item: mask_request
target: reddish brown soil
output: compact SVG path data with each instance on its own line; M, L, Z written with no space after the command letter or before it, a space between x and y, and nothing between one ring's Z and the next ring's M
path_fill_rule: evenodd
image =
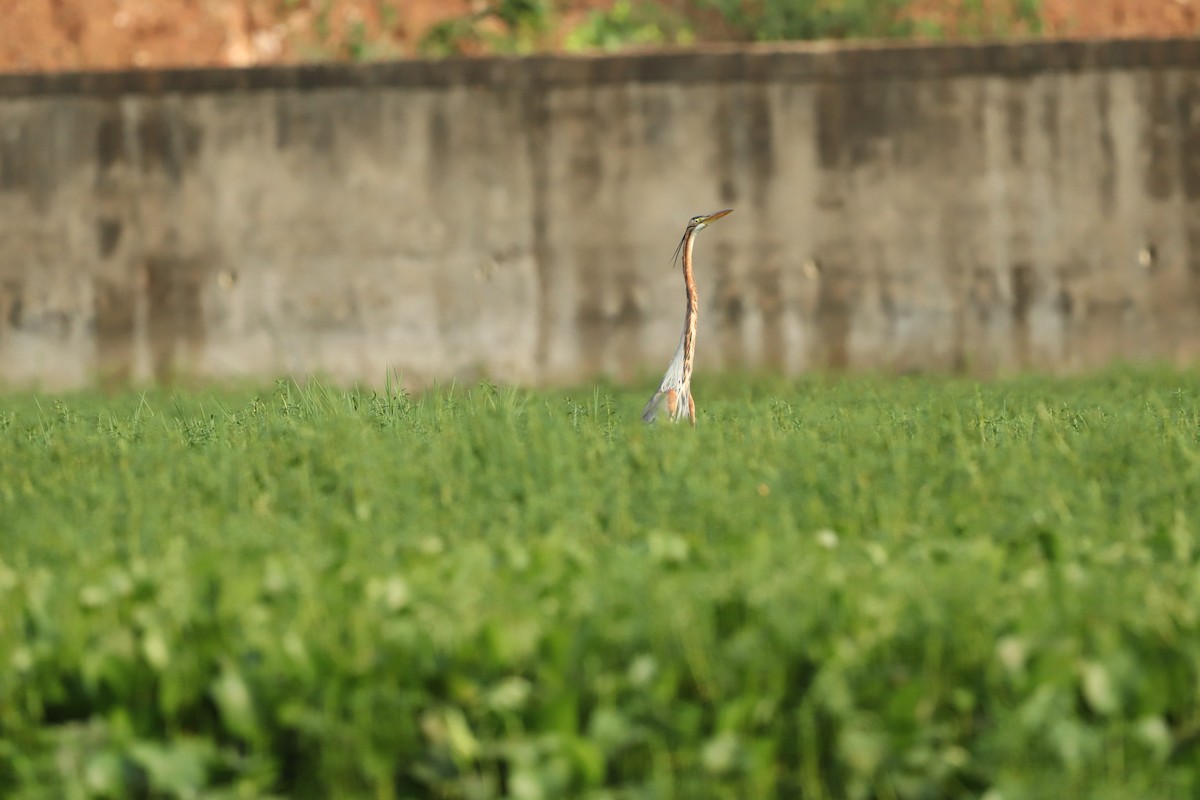
M50 70L191 65L201 66L258 64L348 56L357 42L370 42L369 56L382 57L416 54L416 42L434 23L484 7L484 0L129 0L0 0L0 70ZM1152 36L1193 35L1200 31L1200 0L1042 0L1043 33L1056 36ZM956 16L945 9L958 7L958 0L921 0L915 15L951 36L960 28ZM588 7L609 6L612 0L568 0L569 10L559 17L566 26Z
M1040 0L1042 34L1057 37L1112 37L1125 38L1144 37L1189 36L1200 33L1200 0ZM971 21L961 19L965 15L951 13L948 9L960 8L961 4L955 0L916 0L917 17L938 23L941 29L951 33L964 21L970 29ZM985 6L1011 6L1011 0L983 0ZM992 30L984 33L996 34L1005 32ZM1022 29L1015 33L1028 33Z

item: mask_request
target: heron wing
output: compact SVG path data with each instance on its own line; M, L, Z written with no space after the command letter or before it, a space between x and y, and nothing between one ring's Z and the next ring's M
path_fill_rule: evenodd
M689 406L690 387L684 383L684 358L686 329L681 335L677 349L666 371L658 389L648 402L642 414L642 419L648 423L654 422L660 414L665 411L668 419L673 422L681 418Z
M662 389L654 394L647 403L642 414L643 422L652 423L656 421L661 414L667 421L676 422L691 410L690 390L685 386Z
M642 415L643 421L647 423L653 423L664 410L667 404L666 399L666 392L662 391L656 391L644 408Z

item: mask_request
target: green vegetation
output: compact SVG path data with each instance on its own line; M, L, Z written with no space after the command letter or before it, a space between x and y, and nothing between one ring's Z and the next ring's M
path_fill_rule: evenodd
M998 37L1037 34L1042 30L1041 0L950 0L932 4L906 0L665 0L658 2L618 0L589 9L581 18L570 13L577 6L567 0L490 0L471 4L470 12L443 20L427 31L416 46L419 54L432 57L494 53L519 54L556 50L581 51L691 44L701 42L922 37L928 39ZM360 61L398 56L403 50L397 37L401 18L396 0L373 0L371 14L337 14L338 5L329 0L278 0L284 12L304 11L311 16L311 31L291 43L303 58L316 60L341 59Z
M913 32L925 38L940 39L951 37L963 39L994 38L1037 35L1043 32L1041 0L959 0L955 13L946 20L932 20L924 18L913 18Z
M741 38L764 41L825 39L905 37L915 32L914 22L907 12L912 0L766 0L760 3L745 3L740 0L700 0L704 5L716 9Z
M1087 379L1024 378L996 383L926 379L699 380L700 427L648 428L637 421L645 392L532 393L484 386L465 392L338 391L281 383L269 394L7 397L0 404L0 795L9 798L434 798L1190 798L1200 791L1200 541L1200 374L1117 370Z
M694 0L702 6L716 9L738 38L763 41L825 39L924 37L939 39L947 37L972 38L1036 34L1042 30L1040 0L959 0L942 4L944 21L923 16L914 0L767 0L757 3L746 3L739 0Z
M495 0L478 11L437 24L425 35L421 43L421 50L425 55L438 56L486 51L502 53L527 53L542 48L546 43L554 15L550 0Z
M1042 28L1040 0L952 0L931 6L908 0L680 0L669 2L636 2L616 0L608 7L591 10L583 21L565 33L562 43L567 50L618 49L624 47L691 43L695 41L761 41L922 37L939 39L949 37L972 38L1037 34ZM553 35L567 3L550 0L496 0L479 11L436 26L424 39L421 50L430 55L485 52L523 52L550 47L556 40Z
M589 13L586 19L567 35L564 45L568 51L601 50L615 50L631 46L652 46L668 44L688 44L692 42L694 34L685 20L661 6L650 3L635 3L630 0L616 0L610 9L602 11L594 10Z

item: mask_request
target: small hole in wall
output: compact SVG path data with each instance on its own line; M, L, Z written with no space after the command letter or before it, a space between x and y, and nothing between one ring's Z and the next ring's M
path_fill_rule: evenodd
M1143 269L1150 270L1157 264L1157 248L1153 245L1146 245L1141 248L1137 257L1138 263Z

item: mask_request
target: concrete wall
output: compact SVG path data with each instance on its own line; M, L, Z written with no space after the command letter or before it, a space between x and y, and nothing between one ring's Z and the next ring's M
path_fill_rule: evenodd
M684 308L680 276L667 262L688 216L730 206L736 212L701 235L696 251L701 310L698 368L966 370L987 374L1029 368L1077 371L1119 358L1194 361L1200 353L1200 40L929 47L782 48L588 58L533 58L223 71L0 76L0 384L50 387L128 381L320 373L340 381L380 382L393 367L411 383L449 377L549 382L643 375L663 368L677 341Z

